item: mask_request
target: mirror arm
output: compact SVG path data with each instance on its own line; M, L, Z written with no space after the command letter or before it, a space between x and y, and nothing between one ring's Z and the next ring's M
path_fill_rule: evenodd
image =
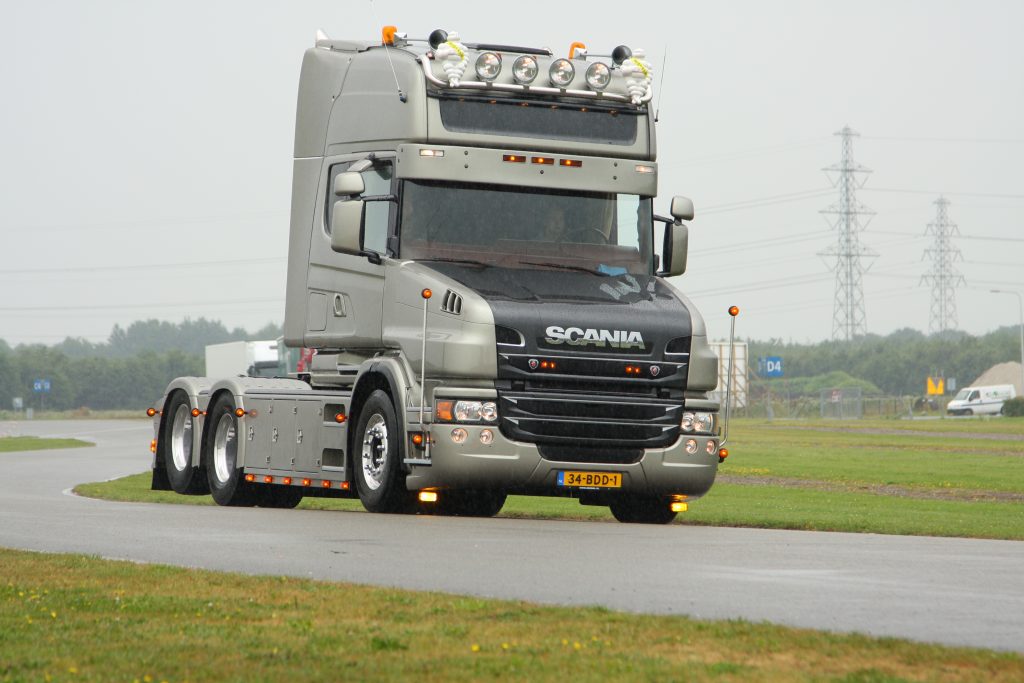
M386 194L382 195L367 195L359 197L362 201L367 202L373 202L384 201L397 202L397 195L391 194Z

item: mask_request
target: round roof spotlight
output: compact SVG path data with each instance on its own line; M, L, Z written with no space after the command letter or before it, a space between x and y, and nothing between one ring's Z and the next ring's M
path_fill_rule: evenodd
M533 56L525 55L521 55L514 61L512 71L514 80L518 83L524 85L532 83L536 78L539 72L537 60Z
M590 88L596 91L600 91L607 87L611 78L611 70L606 64L599 62L595 62L586 70L586 81Z
M493 52L483 52L477 59L475 65L476 74L482 81L494 81L501 72L502 62L500 55Z
M632 56L632 50L627 46L621 45L613 49L612 54L613 63L617 66L619 66Z
M448 33L442 29L436 29L429 34L428 41L432 48L436 49L448 40Z
M549 71L549 78L552 84L558 87L563 88L567 87L573 80L575 76L575 68L569 59L560 58L552 62Z

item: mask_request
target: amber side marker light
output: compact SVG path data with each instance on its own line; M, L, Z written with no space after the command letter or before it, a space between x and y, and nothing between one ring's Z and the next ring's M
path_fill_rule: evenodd
M332 484L329 480L324 480L321 484L323 488L327 489L331 488Z
M430 299L432 296L432 290L428 288L426 288L421 291L421 297L424 299Z
M452 422L454 419L453 414L454 404L455 402L451 400L438 400L435 405L435 414L439 421Z
M723 461L728 457L729 453L728 448L720 448L718 452L719 458L719 462Z
M266 474L263 478L263 482L269 484L273 483L274 479L273 476L267 475Z
M437 492L433 491L422 491L418 493L418 498L420 502L430 503L434 503L438 501L438 496Z
M563 167L570 167L577 168L582 167L583 163L582 160L570 159L561 159L558 164Z
M244 478L245 478L245 481L250 482L254 482L256 478L254 474L246 474Z
M204 412L196 408L193 408L191 412L192 417L198 417L205 414Z
M519 163L525 163L526 157L522 155L509 154L505 154L502 158L504 162Z
M290 477L284 477L281 482L285 485L290 485L293 483L293 479Z
M156 453L157 449L157 439L152 439L150 445L150 450L152 453Z
M302 486L310 486L312 483L311 479L305 478L303 479L302 480Z
M546 165L554 165L554 159L547 157L531 157L531 163L535 164Z
M729 307L728 312L730 316L734 317L738 316L739 312L740 312L738 307L734 305L734 306Z
M412 438L412 443L416 446L422 446L424 442L423 433L414 433L411 438Z
M236 408L237 409L233 413L237 416L235 417L241 418L245 416L246 415L246 411L244 409L240 408Z
M345 422L347 418L345 414L340 412L335 414L334 419L336 423L340 424Z
M154 408L150 408L146 410L146 415L150 417L156 416L157 412Z

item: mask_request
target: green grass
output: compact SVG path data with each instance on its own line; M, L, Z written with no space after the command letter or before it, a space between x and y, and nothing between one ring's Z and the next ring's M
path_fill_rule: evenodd
M865 430L891 428L893 421L840 423L820 421L792 424L737 420L732 427L729 458L719 469L729 480L717 483L705 498L691 502L690 511L679 516L676 523L687 524L989 538L1024 540L1021 512L1024 507L1024 441L981 439L980 435L993 433L990 426L1006 424L1011 420L942 420L927 423L943 423L949 437L925 436L910 430L896 434L875 434ZM500 516L517 518L613 520L607 508L582 506L570 499L511 496ZM115 500L189 504L213 504L209 496L182 496L169 492L150 492L148 473L110 482L78 486L78 494ZM307 499L299 506L306 509L362 511L357 500ZM1004 434L1024 433L1023 420L1015 429Z
M95 445L94 444L76 439L58 438L42 438L31 436L19 436L17 437L0 437L0 453L41 450L86 447Z
M544 607L531 604L276 577L258 577L119 562L69 555L50 555L0 550L0 681L276 681L397 680L456 681L503 680L558 681L1018 681L1024 679L1024 660L1019 655L821 632L740 621L705 621L679 617L624 614L601 608Z

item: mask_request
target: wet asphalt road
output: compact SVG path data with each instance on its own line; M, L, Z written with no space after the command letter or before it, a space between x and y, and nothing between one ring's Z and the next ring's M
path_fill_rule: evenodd
M713 618L740 618L805 627L1024 652L1024 542L676 526L644 526L607 523L393 516L358 513L205 507L105 502L70 495L71 486L147 470L151 429L147 421L0 422L0 434L74 435L97 442L95 448L0 454L0 547L81 553L113 558L261 574L276 574L571 605L603 605L616 610Z

